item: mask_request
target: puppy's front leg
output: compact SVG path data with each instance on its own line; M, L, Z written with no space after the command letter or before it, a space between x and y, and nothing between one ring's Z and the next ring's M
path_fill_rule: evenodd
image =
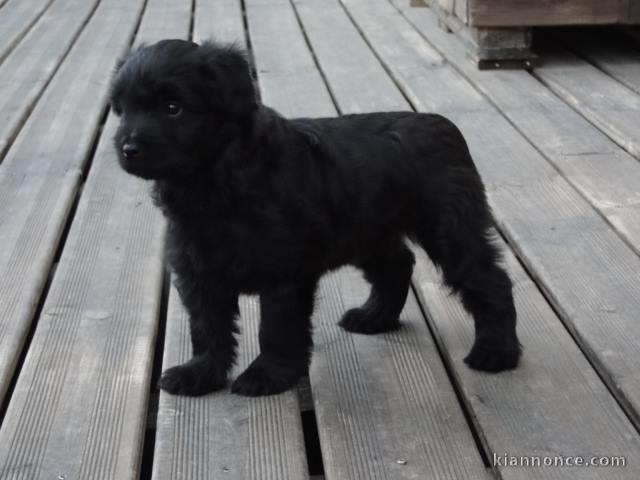
M238 330L235 323L238 312L238 294L217 286L205 285L201 282L187 282L179 279L177 285L184 305L190 316L189 321L193 352L192 359L181 365L167 369L163 374L159 382L159 387L168 392L178 395L198 396L226 387L228 373L235 359L237 341L233 334Z
M310 359L312 343L310 319L313 311L315 290L318 281L313 280L273 287L261 293L260 297L261 307L261 321L259 334L260 354L242 374L232 383L232 392L248 396L260 396L281 393L294 386L300 378L307 373Z

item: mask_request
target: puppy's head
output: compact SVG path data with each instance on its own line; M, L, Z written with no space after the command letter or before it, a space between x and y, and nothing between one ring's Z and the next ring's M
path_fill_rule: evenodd
M242 53L234 46L222 46L211 42L200 45L182 40L165 40L155 44L138 48L123 58L116 68L112 83L111 104L115 113L120 116L120 124L114 139L120 163L127 172L148 179L160 179L191 174L203 163L215 161L215 155L238 129L230 126L242 124L258 106L248 65Z

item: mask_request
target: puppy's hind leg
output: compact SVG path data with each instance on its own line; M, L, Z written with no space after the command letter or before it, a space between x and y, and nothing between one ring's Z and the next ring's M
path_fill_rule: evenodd
M399 242L361 265L366 278L371 284L371 292L366 302L360 307L351 309L345 313L339 322L340 326L346 330L354 333L373 334L394 330L400 327L399 316L406 301L415 259L412 253L403 242Z
M251 364L232 384L232 392L247 396L260 396L281 393L296 385L299 379L308 372L312 345L311 326L311 318L317 281L308 280L285 285L275 286L260 294L261 318L259 334L260 354Z
M472 314L475 326L475 342L465 361L473 369L495 372L516 368L521 354L521 349L516 333L516 314L512 292L512 283L506 272L498 263L500 256L498 250L491 242L489 233L490 217L487 207L465 217L441 219L440 223L430 234L418 235L418 240L435 264L441 267L445 283L455 292L459 294L466 310Z

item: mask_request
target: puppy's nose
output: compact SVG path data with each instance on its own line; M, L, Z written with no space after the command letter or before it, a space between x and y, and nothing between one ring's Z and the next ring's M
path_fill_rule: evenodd
M130 142L126 142L122 147L122 153L124 157L128 159L132 159L139 156L140 152L140 149L137 143Z

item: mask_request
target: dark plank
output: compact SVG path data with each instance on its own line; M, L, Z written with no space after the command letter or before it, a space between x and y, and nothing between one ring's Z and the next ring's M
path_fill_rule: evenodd
M54 0L12 0L2 7L0 14L0 32L2 32L3 40L0 46L0 64L38 19Z
M378 336L351 335L335 325L344 311L363 302L368 292L365 282L352 270L343 270L323 279L314 319L316 344L310 374L326 477L331 479L486 478L487 474L439 357L414 297L410 295L402 317L406 327L399 332ZM326 115L335 113L289 1L270 2L247 0L248 21L265 102L292 115ZM317 57L325 73L338 71L332 63L343 56L332 51L332 47L340 45L357 54L365 52L367 47L355 33L344 29L346 17L335 15L338 5L306 0L298 5L304 26L310 18L314 24L306 31L312 43L316 43L316 35L331 43L321 48L328 58ZM361 89L369 108L395 108L403 99L397 92L377 90L369 93ZM367 84L395 87L383 78L379 81L374 76L385 76L381 66L371 59L363 61L358 57L364 71L363 76L370 75ZM345 100L345 112L357 107L347 98L355 92L342 76L339 83L346 89L338 95ZM289 94L316 100L292 105ZM286 81L274 82L271 75L291 73ZM319 106L317 99L326 99Z
M0 166L0 399L4 396L46 280L78 186L99 125L108 89L109 74L117 56L121 54L130 42L143 2L127 0L103 0L99 8L40 100Z
M177 397L161 391L160 396L153 471L153 480L170 479L201 480L220 477L241 480L256 478L278 480L304 480L308 474L298 399L295 390L276 396L251 399L231 394L228 388L220 392L200 398ZM193 36L197 43L212 36L221 41L235 41L244 45L244 30L241 6L239 0L222 0L215 2L198 0L196 4ZM163 369L182 363L191 357L191 348L187 318L176 291L172 288L170 297ZM240 341L239 361L233 373L234 378L259 354L257 338L259 315L258 298L242 297L240 302L242 335Z
M0 67L0 131L0 161L42 92L54 74L80 32L95 9L99 0L58 0L47 10L39 21Z

